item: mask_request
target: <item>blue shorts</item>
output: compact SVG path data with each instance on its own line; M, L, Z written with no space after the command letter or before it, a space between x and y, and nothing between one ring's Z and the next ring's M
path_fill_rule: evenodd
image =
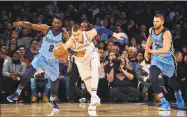
M160 69L162 74L168 76L169 78L173 76L174 75L176 70L175 71L176 67L175 62L173 57L172 56L170 57L164 57L156 55L157 56L153 56L151 63L151 65L155 65L156 66Z
M41 68L45 70L46 75L50 77L49 78L53 81L55 81L59 76L59 61L56 59L51 59L51 60L44 57L43 55L39 54L38 54L31 63L32 66L37 70L41 69Z

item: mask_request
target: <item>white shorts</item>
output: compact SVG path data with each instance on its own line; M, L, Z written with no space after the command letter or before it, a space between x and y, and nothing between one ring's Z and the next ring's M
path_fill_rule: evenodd
M98 51L94 51L88 56L87 57L84 61L81 61L75 58L75 62L77 66L80 76L83 81L91 78L92 74L91 61L93 59L94 59L98 62L94 63L98 65L98 68L100 64Z

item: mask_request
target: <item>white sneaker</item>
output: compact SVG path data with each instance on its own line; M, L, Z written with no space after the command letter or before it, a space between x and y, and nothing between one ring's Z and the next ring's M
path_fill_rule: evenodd
M89 116L97 116L97 115L96 111L88 111Z
M91 103L88 107L88 112L92 111L96 111L96 106L92 106Z
M99 106L100 104L100 98L96 95L97 96L92 96L91 99L90 105L93 106Z
M96 106L99 106L100 104L100 98L97 96L92 96L91 99L90 106L89 104L88 111L96 111Z

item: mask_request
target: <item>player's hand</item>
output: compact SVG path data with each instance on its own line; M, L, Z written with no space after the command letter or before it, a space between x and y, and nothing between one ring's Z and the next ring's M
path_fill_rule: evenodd
M17 73L13 72L10 74L10 76L13 80L17 80Z
M149 47L145 44L143 45L142 45L146 52L148 53L152 53L152 50L149 48L151 47Z
M20 21L18 22L13 22L13 27L14 25L17 29L18 28L22 27L23 23L24 22Z
M44 77L45 76L41 73L37 73L37 75L36 73L34 77L39 79L43 79Z
M127 38L125 34L123 33L113 33L113 37L117 38L118 39L122 39Z
M79 57L83 57L85 55L86 51L86 49L83 50L76 53L78 54L75 56Z
M59 80L63 80L64 78L64 76L60 75L59 76Z

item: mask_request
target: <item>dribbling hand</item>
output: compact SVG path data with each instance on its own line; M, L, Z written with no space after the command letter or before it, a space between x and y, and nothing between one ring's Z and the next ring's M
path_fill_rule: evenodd
M86 51L86 49L83 50L76 53L78 54L75 56L79 57L83 57L85 55Z

